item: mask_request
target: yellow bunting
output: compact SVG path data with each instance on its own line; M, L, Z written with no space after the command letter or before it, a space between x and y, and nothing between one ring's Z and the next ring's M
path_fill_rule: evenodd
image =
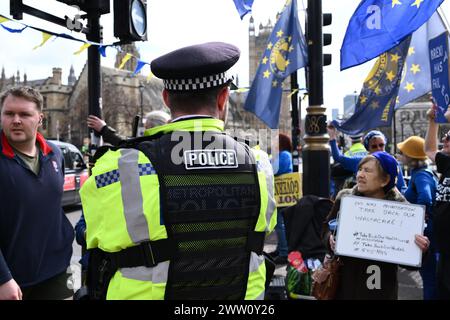
M79 49L79 50L73 53L74 55L78 55L86 49L92 45L88 43L86 43L82 45Z
M289 99L292 95L293 95L299 91L299 89L296 89L292 91L288 96Z
M9 21L9 19L0 15L0 24L4 22Z
M34 50L44 45L52 36L53 35L43 32L42 33L42 40L41 44L38 45L33 48L33 50Z
M122 69L125 66L126 62L132 58L132 55L128 53L127 53L122 60L120 65L118 69Z
M150 72L146 79L147 83L148 82L154 77L154 74L151 72Z

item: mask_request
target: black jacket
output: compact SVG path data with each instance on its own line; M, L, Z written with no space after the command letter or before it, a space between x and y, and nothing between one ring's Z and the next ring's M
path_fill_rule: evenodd
M322 261L327 251L327 249L322 240L322 226L333 204L333 201L313 195L308 195L301 198L295 206L292 206L283 211L285 222L288 245L289 252L294 251L300 251L304 259L312 258L316 258Z

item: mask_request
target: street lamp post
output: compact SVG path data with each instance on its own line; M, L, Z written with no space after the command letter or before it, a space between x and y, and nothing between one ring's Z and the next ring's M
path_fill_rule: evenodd
M326 109L323 105L323 68L324 62L323 58L322 11L322 0L308 0L308 6L307 10L308 14L307 29L308 55L309 59L308 68L308 89L309 105L306 110L307 112L305 119L305 144L302 152L303 164L303 194L306 195L310 194L325 197L329 197L330 182L330 151L328 145L329 137L326 130L327 120L326 113Z

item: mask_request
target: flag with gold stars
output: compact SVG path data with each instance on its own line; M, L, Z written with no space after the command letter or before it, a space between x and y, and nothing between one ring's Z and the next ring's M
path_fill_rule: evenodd
M431 90L431 78L429 56L429 51L428 40L440 34L446 30L445 26L439 14L437 12L428 20L429 21L413 33L409 50L401 81L396 105L396 109L430 92Z
M379 57L364 83L355 108L355 113L347 120L341 124L335 120L331 123L339 130L349 135L354 135L359 134L377 127L390 126L398 92L402 73L409 48L411 36L405 39L397 46L386 52Z
M341 70L361 64L372 59L389 50L400 43L404 38L416 30L428 20L441 4L444 0L363 0L357 8L349 22L344 40L341 49Z
M297 4L296 0L287 0L285 5L274 27L247 96L244 107L247 110L252 112L272 129L278 129L280 109L282 94L282 84L285 78L298 69L304 67L307 63L307 50L306 41L301 29L298 18Z

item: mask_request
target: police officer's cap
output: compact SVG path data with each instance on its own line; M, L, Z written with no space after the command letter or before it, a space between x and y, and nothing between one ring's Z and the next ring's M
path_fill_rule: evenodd
M240 50L233 45L221 42L210 42L206 43L190 46L179 49L164 55L154 60L151 64L151 70L156 77L163 79L165 89L173 91L193 91L217 87L230 82L234 79L227 75L227 71L237 62L240 56Z
M363 136L363 133L358 134L350 135L349 135L352 141L360 141Z

